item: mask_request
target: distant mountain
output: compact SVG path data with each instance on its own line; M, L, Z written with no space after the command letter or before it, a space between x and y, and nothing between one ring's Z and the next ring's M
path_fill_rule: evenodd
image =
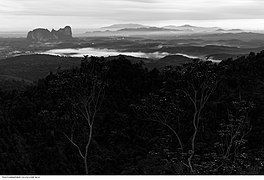
M207 56L206 58L209 59L211 58L215 60L228 60L226 59L231 58L235 59L242 56L246 56L248 54L244 53L246 54L233 54L223 53L221 54L212 54Z
M224 29L220 28L215 31L217 32L227 32L232 33L232 32L236 33L245 32L241 29Z
M158 31L176 31L178 30L170 29L155 27L142 27L140 28L126 28L118 30L119 31L134 31L132 32L139 31L150 31L148 32L155 31L153 32Z
M64 40L71 39L72 37L72 31L70 26L65 26L67 27L61 28L57 31L53 29L50 31L47 29L41 28L35 29L32 31L28 32L27 39L31 41L42 41L59 40Z
M186 24L188 25L176 26L173 25L165 26L162 28L177 30L183 31L196 32L208 32L215 31L219 29L218 27L199 27L190 25Z
M239 29L230 29L230 30L217 27L203 27L193 26L188 24L180 26L170 25L164 26L162 27L148 26L140 24L116 24L109 26L100 28L93 31L89 31L85 33L86 35L91 36L151 36L155 35L155 36L159 35L164 36L171 36L189 34L213 34L218 33L216 34L231 33L239 33L244 32L243 30Z
M174 26L176 25L167 25L169 26L165 26L162 28L176 29L186 29L197 28L197 27L190 25Z
M126 28L131 29L142 28L149 27L144 25L138 24L115 24L113 25L100 28L103 30L117 31L115 30L126 29Z
M123 28L115 30L103 30L99 31L87 32L85 33L86 35L95 37L96 36L102 36L106 37L111 36L144 36L153 35L153 34L157 35L176 34L173 32L178 32L178 30L162 28L158 27L140 27L138 28Z
M149 26L138 24L115 24L110 26L104 27L102 27L101 30L107 31L105 30L114 31L118 31L123 30L121 31L128 30L152 30L150 31L157 30L170 30L187 31L215 31L220 28L216 27L198 27L186 24L186 25L179 26L171 25L160 27Z
M226 31L235 32L242 32L244 30L240 29L231 29Z
M220 28L215 31L221 32L226 30L223 30L225 29Z

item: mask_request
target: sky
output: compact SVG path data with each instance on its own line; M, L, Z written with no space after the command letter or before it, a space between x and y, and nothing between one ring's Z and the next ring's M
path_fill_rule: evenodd
M137 23L156 26L171 25L179 25L188 24L200 26L215 26L225 28L238 28L247 29L264 30L264 0L0 0L0 31L21 30L30 30L34 28L43 27L50 29L53 28L57 29L64 26L69 25L74 29L83 28L95 28L109 25L117 23Z

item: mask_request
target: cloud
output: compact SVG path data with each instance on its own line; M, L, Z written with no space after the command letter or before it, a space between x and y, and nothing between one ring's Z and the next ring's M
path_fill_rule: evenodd
M84 23L86 19L90 22L96 23L109 22L145 22L154 23L158 21L179 20L203 20L226 19L264 19L264 15L263 11L264 7L264 0L0 0L0 20L3 21L5 16L12 16L13 24L17 21L29 23L27 19L31 19L33 21L39 17L48 21L54 19L63 19L67 22L67 19L72 22L79 22L80 18ZM34 24L41 23L39 22L35 22Z
M145 20L149 17L151 20L153 16L158 16L162 19L174 17L177 19L211 19L218 16L226 18L249 18L260 17L264 18L264 14L260 10L264 8L264 2L260 0L161 0L95 0L23 0L1 0L0 5L0 14L18 15L41 16L85 16L103 18L116 19L125 18L130 19L133 15L138 16L144 16Z
M15 1L5 0L1 0L0 3L0 14L3 13L12 13L18 11L22 11L24 10L23 6L19 3Z
M162 1L159 0L124 0L122 1L127 1L135 3L157 3Z

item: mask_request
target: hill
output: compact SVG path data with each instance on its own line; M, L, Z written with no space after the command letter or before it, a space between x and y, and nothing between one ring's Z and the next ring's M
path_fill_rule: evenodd
M151 63L145 65L150 69L157 68L159 68L157 69L167 66L178 66L183 64L188 63L193 61L194 60L187 57L180 55L167 55L169 56L165 56L165 57L160 59L156 61L151 62Z
M69 68L80 66L82 58L57 56L40 54L33 55L23 55L5 59L0 60L0 80L23 81L28 83L36 81L41 78L45 77L51 72L55 73L56 72L65 69L71 69ZM109 60L113 60L122 57L128 60L132 63L138 63L143 62L147 68L151 69L156 68L161 68L165 66L181 65L187 62L191 62L191 59L180 55L170 55L155 61L151 59L135 57L131 56L120 55L118 56L110 56L105 59Z
M23 80L30 81L37 81L38 79L43 78L49 74L49 72L56 72L61 69L68 69L72 67L79 66L81 62L81 58L61 57L57 56L45 55L35 54L37 55L24 55L0 60L0 75L7 77L7 76L12 77L19 78Z

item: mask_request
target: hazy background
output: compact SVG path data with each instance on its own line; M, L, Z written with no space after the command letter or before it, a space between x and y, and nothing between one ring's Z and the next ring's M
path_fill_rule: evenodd
M203 26L216 26L224 28L236 28L260 30L264 29L264 0L95 0L21 0L0 0L0 19L1 25L0 31L26 31L36 27L57 28L67 25L71 25L74 29L89 28L93 28L110 25L116 23L139 23L149 25L161 26L171 24L176 25L189 24Z

